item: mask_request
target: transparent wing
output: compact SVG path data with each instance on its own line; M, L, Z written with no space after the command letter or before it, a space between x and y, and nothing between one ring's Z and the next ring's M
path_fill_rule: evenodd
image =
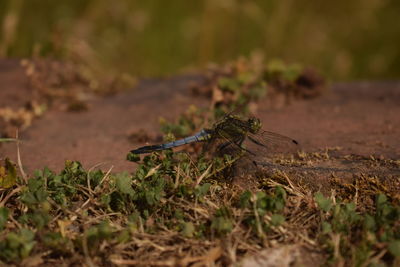
M297 141L293 139L283 135L272 132L266 131L261 131L256 134L248 133L246 140L244 144L248 150L259 156L266 156L275 154L293 153L300 149Z
M212 141L214 149L218 154L224 154L237 155L246 151L248 155L252 157L264 157L275 154L293 153L299 150L298 143L293 139L283 135L268 131L261 130L256 134L252 134L250 125L245 121L235 118L228 117L220 123L214 130Z
M205 152L216 156L222 156L226 154L233 156L239 155L244 150L238 144L236 140L225 138L221 136L216 133L209 141L205 144L204 149Z

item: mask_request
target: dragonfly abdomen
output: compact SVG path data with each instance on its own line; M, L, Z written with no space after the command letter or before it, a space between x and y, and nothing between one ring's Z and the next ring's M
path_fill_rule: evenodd
M164 150L183 145L191 143L196 142L204 141L210 138L210 133L209 133L204 129L192 136L187 137L182 139L167 143L158 145L153 145L141 147L130 152L137 154L150 153L150 152Z
M194 135L189 137L188 137L178 140L168 143L160 145L161 147L162 145L163 149L167 149L183 145L198 141L199 141L196 135Z

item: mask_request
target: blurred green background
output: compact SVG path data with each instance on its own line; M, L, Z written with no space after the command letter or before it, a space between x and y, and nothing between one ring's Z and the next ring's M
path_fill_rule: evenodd
M180 0L149 0L145 1L123 0L112 1L98 0L0 0L0 57L16 58L38 56L77 61L118 72L125 72L140 76L153 76L168 75L204 67L210 62L222 63L243 56L250 56L255 53L262 54L268 59L279 58L289 62L297 62L315 67L333 80L380 79L396 79L400 77L400 0L343 0L331 1L309 0L201 0L194 1Z

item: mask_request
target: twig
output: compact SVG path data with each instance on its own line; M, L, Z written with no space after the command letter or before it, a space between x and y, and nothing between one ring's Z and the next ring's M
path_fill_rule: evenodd
M93 189L95 190L103 183L106 178L108 178L108 177L112 170L114 166L111 166L109 170L107 172L103 177L99 184Z
M196 182L195 186L198 186L202 180L206 177L210 170L213 164L210 164L208 168L196 179Z
M18 128L16 131L16 138L14 138L18 141L16 142L17 148L17 155L18 165L22 176L25 183L26 185L28 182L27 176L26 174L24 170L23 170L21 158L20 153L19 143L20 141L18 137Z
M21 187L20 186L16 188L4 197L2 201L0 203L0 207L3 207L9 198L13 195L17 193L21 190Z

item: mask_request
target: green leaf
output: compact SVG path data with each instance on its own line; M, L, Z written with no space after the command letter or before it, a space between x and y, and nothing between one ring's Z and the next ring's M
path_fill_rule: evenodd
M233 78L224 77L220 77L218 81L218 85L221 89L225 91L229 91L233 92L239 90L240 88L240 86L239 81Z
M367 214L367 215L364 216L364 226L366 230L371 231L375 231L376 227L376 222L374 218L375 217L371 217L373 216Z
M251 203L250 202L252 194L250 191L247 190L243 193L242 194L239 199L239 205L241 208L245 208L250 207Z
M195 231L195 227L193 223L191 222L187 222L183 223L181 227L182 227L181 234L186 237L190 238L193 237Z
M42 178L43 177L39 177L35 179L29 179L28 184L28 188L30 192L34 192L38 190L43 187L44 182Z
M195 193L198 198L202 198L203 197L208 193L209 189L211 186L211 184L209 183L205 183L205 184L198 186L195 188Z
M8 218L9 213L8 209L4 207L0 207L0 231L3 230L5 225L6 225Z
M117 242L119 243L123 243L121 244L128 242L130 239L130 234L129 230L125 229L119 233L117 237Z
M285 65L283 61L279 59L271 59L267 64L267 70L270 72L283 72L285 68Z
M0 188L6 189L11 187L15 185L17 180L17 173L15 165L7 158L5 160L5 166L0 166Z
M211 224L211 228L215 230L218 234L225 234L231 232L233 228L233 224L231 220L227 218L221 217L216 217L212 220Z
M395 256L395 257L399 257L400 259L400 240L397 240L390 242L388 246L388 248L391 254Z
M296 64L292 64L292 65L287 66L285 70L283 71L282 76L284 79L292 82L296 80L299 77L302 70L301 66Z
M271 217L271 224L274 226L278 226L282 224L285 220L285 217L283 215L279 214L273 214Z
M211 224L211 228L215 230L218 234L225 234L231 232L233 228L233 223L230 218L231 216L231 211L226 207L222 207L215 211L215 217L212 219Z
M127 155L126 159L129 161L133 162L137 162L140 161L140 156L137 154L135 154L131 152L130 151Z
M135 192L134 191L131 185L132 183L132 179L130 175L126 172L122 172L124 173L117 174L115 178L116 178L116 186L118 190L119 191L124 194L126 194L132 196L133 196Z
M387 198L386 195L382 194L378 194L376 197L376 205L379 207L386 203L387 202Z
M72 252L73 250L73 245L71 240L66 237L64 237L58 232L48 232L43 235L42 238L43 243L47 248L52 250L53 251L68 252Z
M13 138L0 138L0 142L14 142L19 141L17 139Z
M146 191L145 193L145 197L147 204L151 206L156 204L156 196L154 191Z
M20 233L21 239L21 246L22 244L21 253L21 257L24 258L28 257L36 242L34 241L35 233L28 229L21 229Z
M39 229L41 229L48 224L51 218L48 214L42 211L36 211L36 212L32 214L28 214L30 218L30 221Z
M333 205L330 199L324 197L322 193L318 192L317 192L314 197L314 198L318 205L320 209L321 209L325 212L329 212Z
M174 213L174 218L176 218L178 220L183 220L184 216L184 214L182 210L180 209L176 209Z
M331 233L332 231L332 227L330 223L324 221L323 223L322 221L322 231L324 234Z
M285 190L280 186L276 186L275 189L275 194L276 198L284 200L285 199L286 199L287 194Z
M7 235L5 240L0 243L1 250L0 257L9 260L22 259L28 257L36 242L34 241L35 233L27 229L23 228L18 232L12 232Z
M99 225L92 226L85 231L85 233L89 247L92 251L98 249L99 245L101 244L103 240L107 240L111 239L113 233L113 229L109 224L107 221L103 221L98 224Z

